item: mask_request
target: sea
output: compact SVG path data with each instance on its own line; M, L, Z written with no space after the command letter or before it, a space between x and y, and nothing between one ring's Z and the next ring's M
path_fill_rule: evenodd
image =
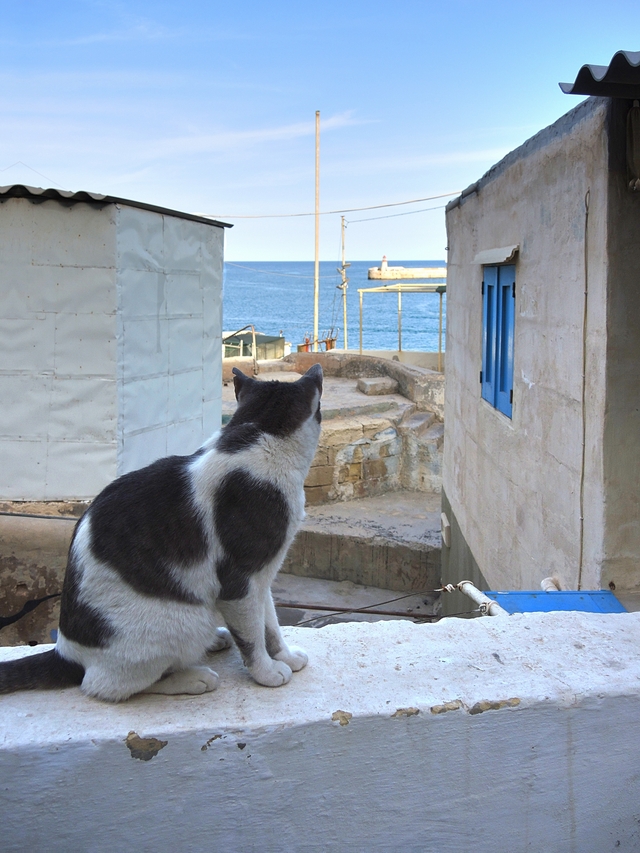
M269 335L282 335L295 348L313 335L314 289L314 261L294 262L239 262L224 263L223 328L227 334L253 323L257 332ZM440 294L402 293L402 350L438 351ZM363 293L363 350L398 350L397 293ZM336 348L344 348L343 307L339 262L321 261L320 266L319 320L319 339L336 335ZM378 261L352 261L347 270L347 341L349 349L359 349L360 320L358 288L381 286L384 282L367 280L368 268L381 266ZM421 267L446 265L444 261L406 261L390 259L389 266ZM443 350L446 319L446 294L443 298Z

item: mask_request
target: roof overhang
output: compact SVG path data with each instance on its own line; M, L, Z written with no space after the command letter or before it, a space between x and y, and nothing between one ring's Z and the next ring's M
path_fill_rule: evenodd
M83 191L72 192L53 188L46 189L18 184L0 187L0 203L9 198L25 198L35 203L40 203L50 200L55 200L64 205L72 205L78 203L86 203L98 206L103 206L109 204L115 204L142 209L166 215L215 226L226 228L234 227L233 225L210 218L119 197Z
M633 99L640 98L640 52L624 51L618 51L613 57L608 66L590 65L584 65L578 73L574 83L559 83L560 88L566 94L581 95L590 95Z

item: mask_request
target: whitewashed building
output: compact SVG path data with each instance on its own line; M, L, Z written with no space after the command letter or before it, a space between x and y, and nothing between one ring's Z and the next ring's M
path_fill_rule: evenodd
M573 88L573 93L601 92L608 97L591 97L511 153L448 206L447 365L443 489L443 510L451 526L451 546L443 548L443 576L449 583L468 577L485 589L538 589L543 577L557 574L567 589L640 590L640 191L640 109L633 100L640 97L640 54L616 54L610 68L579 72L591 80L592 88Z
M205 218L119 198L82 192L73 193L14 185L0 189L0 500L35 500L92 499L112 478L167 454L191 452L221 424L221 355L224 224Z

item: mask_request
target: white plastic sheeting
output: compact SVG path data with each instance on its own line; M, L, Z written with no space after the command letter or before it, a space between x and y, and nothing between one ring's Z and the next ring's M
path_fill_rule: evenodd
M99 207L83 203L65 206L53 200L35 204L26 199L9 199L0 206L0 462L0 498L14 500L90 499L113 478L165 454L191 452L221 424L221 339L223 228L113 203Z

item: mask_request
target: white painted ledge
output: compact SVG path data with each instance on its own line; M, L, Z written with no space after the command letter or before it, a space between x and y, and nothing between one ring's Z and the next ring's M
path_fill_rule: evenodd
M106 705L84 697L77 689L0 696L1 847L3 851L216 851L439 851L541 851L558 853L640 849L640 613L608 615L553 613L470 620L451 619L419 627L406 622L350 623L319 629L285 628L288 638L308 649L311 664L282 689L261 688L249 680L234 649L219 655L220 684L218 691L198 697L140 696L120 705ZM137 760L125 742L130 731L159 743L128 742L151 760ZM2 648L0 660L39 650Z

